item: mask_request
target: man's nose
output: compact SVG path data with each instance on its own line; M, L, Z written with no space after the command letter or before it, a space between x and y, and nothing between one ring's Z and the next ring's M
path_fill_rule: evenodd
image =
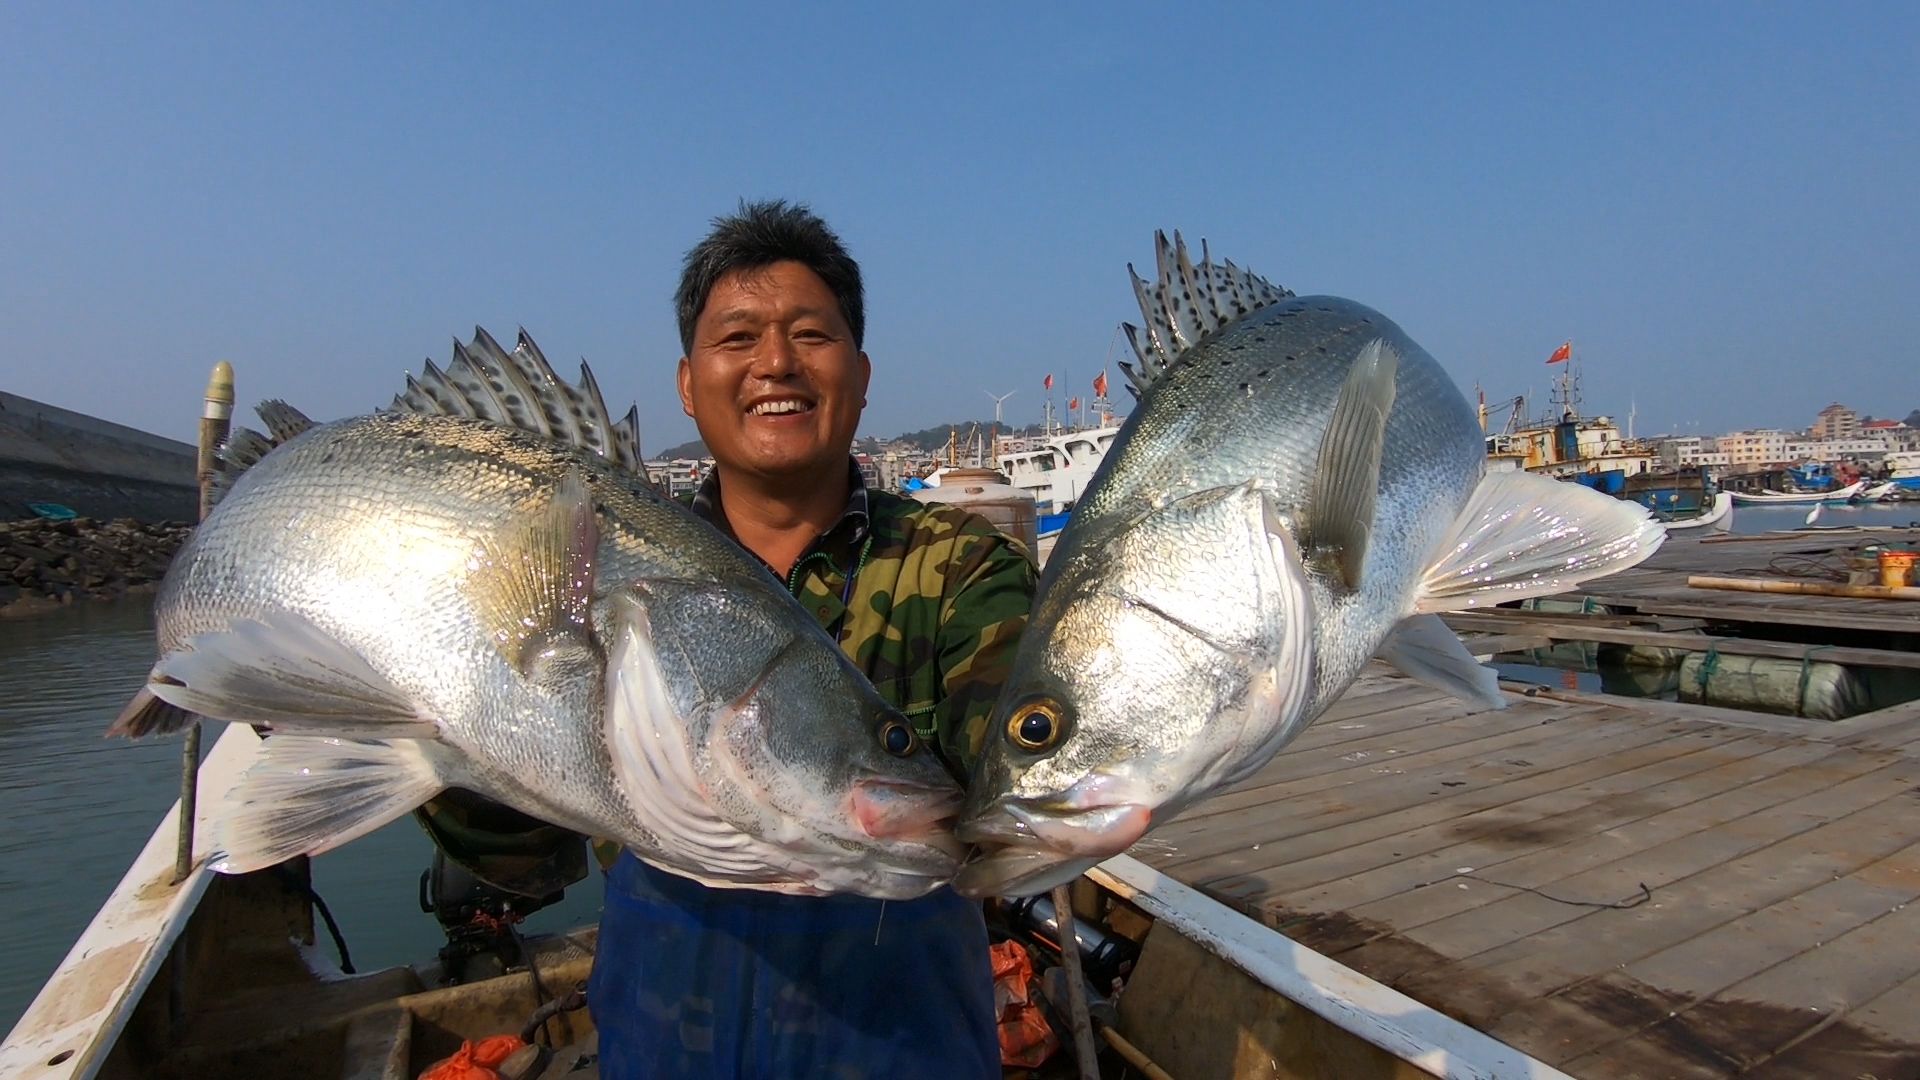
M764 378L782 378L798 370L798 357L791 341L781 334L767 334L762 337L755 355L754 374Z

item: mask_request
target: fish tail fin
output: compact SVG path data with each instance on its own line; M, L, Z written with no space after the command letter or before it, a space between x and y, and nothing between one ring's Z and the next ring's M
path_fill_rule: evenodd
M237 874L263 869L300 855L317 855L365 835L425 803L446 786L434 769L427 744L412 739L394 742L283 734L265 739L259 761L246 771L226 797L226 805L215 820L209 867L220 873Z
M1582 583L1635 566L1653 554L1665 539L1665 528L1643 507L1573 483L1518 471L1500 471L1484 476L1421 581L1414 611L1426 613L1462 610L1562 592Z

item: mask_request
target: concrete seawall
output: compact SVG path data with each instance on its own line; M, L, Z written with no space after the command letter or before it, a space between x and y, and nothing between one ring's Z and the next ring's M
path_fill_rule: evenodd
M29 502L49 502L68 506L83 516L96 519L132 518L149 522L191 522L197 518L196 453L191 445L0 391L0 521L30 517Z

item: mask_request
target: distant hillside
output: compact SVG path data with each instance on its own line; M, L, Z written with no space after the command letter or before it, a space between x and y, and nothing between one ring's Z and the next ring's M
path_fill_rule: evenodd
M684 459L700 459L708 456L707 448L702 440L697 439L647 455L652 459L661 460Z
M988 419L956 421L902 434L889 441L909 444L921 450L930 451L945 446L952 432L957 432L962 439L977 425L983 431L990 430L992 421ZM1041 435L1044 427L1038 423L1023 427L1006 426L1002 428L1002 435Z

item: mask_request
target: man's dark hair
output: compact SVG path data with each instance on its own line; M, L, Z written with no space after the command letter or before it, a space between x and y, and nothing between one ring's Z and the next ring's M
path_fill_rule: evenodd
M687 253L674 301L684 351L691 354L696 322L715 285L730 272L757 270L782 261L797 261L815 273L836 297L857 349L863 348L864 302L860 269L834 232L805 205L776 200L749 203L743 200L735 214L714 219L710 234Z

